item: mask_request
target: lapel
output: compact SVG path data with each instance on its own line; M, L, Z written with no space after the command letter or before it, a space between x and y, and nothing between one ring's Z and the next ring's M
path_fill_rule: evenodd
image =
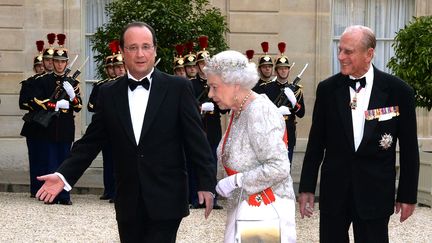
M368 107L368 110L373 109L384 107L387 102L388 97L388 93L386 92L387 84L383 78L382 72L378 70L374 66L374 75L373 86L371 92L370 99ZM371 120L366 120L365 122L363 136L362 140L357 151L359 151L366 145L368 141L371 137L378 123L378 119Z
M145 135L148 131L152 122L156 116L162 102L166 95L168 84L167 79L163 77L162 73L157 69L155 67L153 75L150 92L145 115L140 137L140 145Z
M136 145L132 124L130 113L130 110L128 100L128 80L127 75L124 76L118 79L117 84L114 88L112 97L114 97L115 105L115 106L124 129L127 136L131 141L132 143Z
M352 120L351 109L349 105L350 101L350 95L349 90L347 84L349 77L341 74L338 79L337 86L335 89L334 94L337 100L337 107L339 112L341 123L342 121L344 131L346 135L348 142L354 152L354 144L353 129ZM340 128L335 127L336 130Z

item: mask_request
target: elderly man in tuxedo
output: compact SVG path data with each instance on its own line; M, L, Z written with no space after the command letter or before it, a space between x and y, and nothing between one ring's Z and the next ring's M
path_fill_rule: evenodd
M414 94L413 89L400 79L379 70L371 64L376 46L376 39L372 30L364 26L349 26L340 38L338 58L341 66L341 72L319 83L317 89L312 124L302 170L299 191L299 208L302 217L313 215L314 196L319 169L321 165L319 204L320 212L320 242L349 242L348 230L352 222L355 242L388 242L388 224L390 215L400 212L400 222L404 221L411 216L415 208L418 182L419 161ZM399 147L399 163L400 167L398 184L396 189L396 145L398 141Z
M175 242L178 228L182 218L189 214L187 184L186 159L197 167L199 201L206 204L205 219L209 216L213 206L214 190L216 182L216 174L213 166L210 147L206 139L190 82L184 78L168 75L154 68L157 45L154 29L143 22L135 22L126 26L121 34L120 45L128 71L127 75L100 87L98 98L98 107L86 132L81 139L75 142L69 157L61 164L56 173L39 177L45 183L35 196L48 203L64 188L69 189L73 186L88 167L104 145L108 143L112 145L116 191L115 210L121 242Z

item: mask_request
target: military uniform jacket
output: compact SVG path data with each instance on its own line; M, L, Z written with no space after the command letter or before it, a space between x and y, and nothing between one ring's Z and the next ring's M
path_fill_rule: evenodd
M204 129L207 135L208 142L212 145L218 145L221 139L222 134L221 127L221 122L220 120L221 114L225 114L228 110L220 110L216 103L213 102L208 96L208 91L207 80L202 79L198 74L196 78L191 80L193 86L195 97L196 97L200 108L203 103L208 102L212 102L214 105L214 112L206 112L202 114L202 118Z
M35 96L34 92L39 80L35 79L44 74L36 74L21 82L21 86L19 98L19 105L20 109L28 111L28 117L30 117L34 114L35 110L40 108L34 103L33 99ZM42 127L37 124L28 121L24 121L24 123L20 135L24 136L28 138L42 138L45 132Z
M89 112L95 112L97 105L97 99L100 86L104 84L112 81L116 79L115 78L113 79L108 78L103 80L102 80L95 83L93 85L92 91L89 97L87 108Z
M58 117L54 117L54 118L45 130L44 138L53 142L73 142L74 140L75 127L74 122L74 112L78 112L81 110L82 104L81 98L79 92L79 86L78 88L79 81L67 78L75 89L76 97L76 102L70 102L70 108L67 110L61 110ZM62 99L70 100L65 91L61 92L58 96L52 95L57 93L56 91L61 84L64 78L53 73L40 76L35 80L38 84L35 88L35 98L38 100L43 102L43 105L39 105L39 109L43 109L44 106L47 110L54 111L55 106L51 106L48 104L55 104L58 100Z
M271 82L272 81L266 81L260 78L257 83L253 88L252 90L257 93L260 94L265 93L265 85Z
M296 117L302 118L305 113L305 108L302 90L300 86L296 84L293 88L293 91L296 96L297 100L297 104L293 107L291 103L283 92L283 89L289 85L289 83L282 84L277 81L273 81L262 87L264 92L269 98L273 103L279 107L281 104L275 104L279 102L276 100L280 97L283 101L283 105L287 106L290 110L291 114L286 117L286 126L288 134L288 146L290 147L295 146L296 142Z

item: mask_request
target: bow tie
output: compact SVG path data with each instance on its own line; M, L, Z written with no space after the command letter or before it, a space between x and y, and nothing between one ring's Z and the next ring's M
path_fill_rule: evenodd
M150 83L148 79L149 78L144 78L144 79L140 81L136 81L132 79L128 79L129 87L132 90L130 91L134 91L137 87L137 86L141 85L147 90L149 89Z
M365 87L366 83L366 79L364 76L363 78L357 79L349 79L348 81L348 85L355 90L356 90L356 85L359 81L360 82L360 86L363 88Z

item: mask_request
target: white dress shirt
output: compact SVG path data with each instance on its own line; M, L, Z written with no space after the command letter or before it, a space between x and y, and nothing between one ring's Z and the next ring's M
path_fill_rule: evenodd
M152 84L152 74L154 70L154 68L147 76L142 79L148 78L150 85L148 90L144 88L144 87L140 85L132 92L128 87L128 96L129 106L132 124L133 129L136 143L138 146L139 142L142 128L148 101L150 91ZM133 80L140 81L135 78L128 72L128 78Z
M364 113L368 108L371 92L373 84L374 74L372 65L370 65L369 69L366 74L359 78L366 77L366 86L360 90L357 94L357 105L356 109L351 109L353 126L354 143L356 152L362 140L363 136L365 120L365 115ZM350 87L348 87L350 91L350 97L352 101L355 95L355 90ZM356 89L360 86L360 83L357 83ZM351 79L357 79L351 76L350 76Z

